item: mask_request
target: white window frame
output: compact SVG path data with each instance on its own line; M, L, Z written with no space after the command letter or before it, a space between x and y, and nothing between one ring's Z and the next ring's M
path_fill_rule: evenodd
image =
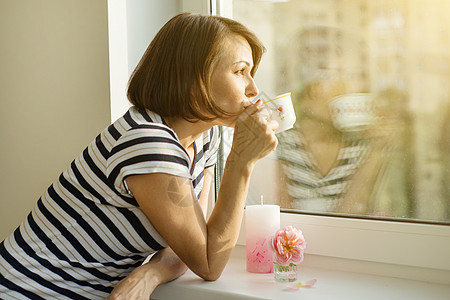
M281 226L291 225L302 230L307 241L306 253L318 264L328 268L332 264L339 269L350 269L360 272L394 276L450 284L450 226L418 223L374 220L369 219L311 215L282 212L281 217ZM232 0L201 0L206 2L211 1L212 13L232 18ZM238 245L245 245L245 226L242 225Z

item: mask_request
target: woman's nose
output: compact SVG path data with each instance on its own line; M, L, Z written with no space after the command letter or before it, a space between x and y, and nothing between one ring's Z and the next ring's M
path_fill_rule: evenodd
M255 82L253 78L251 76L249 82L246 87L246 91L245 92L247 97L250 98L257 96L259 92L258 87L257 87Z

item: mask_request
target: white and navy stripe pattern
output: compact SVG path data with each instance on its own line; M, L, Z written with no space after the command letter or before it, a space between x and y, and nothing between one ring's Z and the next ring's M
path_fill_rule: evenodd
M37 205L15 232L0 244L0 299L105 299L115 284L143 262L148 255L167 246L164 240L153 227L125 186L124 179L130 175L162 172L191 179L198 198L202 190L204 169L216 164L216 154L219 143L218 129L214 127L195 140L195 156L193 164L175 134L157 114L132 107L126 114L103 131L71 164L70 168L61 174L59 178L38 201Z
M287 193L292 204L292 208L308 210L332 211L336 208L337 202L344 193L353 175L366 159L368 150L367 143L361 140L348 141L348 145L340 149L337 159L336 165L324 176L317 172L317 165L312 155L307 149L304 138L300 132L299 127L278 134L279 144L276 151L278 158L281 162L283 171L286 177Z

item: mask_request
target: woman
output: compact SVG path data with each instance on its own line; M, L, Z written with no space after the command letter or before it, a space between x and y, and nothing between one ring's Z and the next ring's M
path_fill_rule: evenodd
M328 100L347 92L346 84L336 76L336 79L318 80L312 82L304 88L296 105L296 110L300 115L293 129L279 135L280 144L277 150L277 154L280 161L279 171L282 179L280 186L280 203L281 207L323 212L361 212L367 205L359 201L367 201L373 185L369 183L379 170L366 163L368 150L367 140L351 137L334 127L328 106ZM375 170L367 172L368 168Z
M390 158L390 149L393 145L393 133L398 126L380 115L378 121L358 131L350 131L340 130L334 126L328 105L329 100L337 96L348 93L351 82L345 82L336 75L336 78L319 80L314 81L305 87L297 103L296 111L300 114L293 129L282 133L278 136L280 142L277 152L280 162L278 170L283 179L279 185L280 203L281 207L305 210L318 212L354 214L382 214L375 206L381 206L380 200L375 197L377 193L381 195L380 183L387 180L385 172L385 165L394 162ZM387 98L386 95L380 93L379 97ZM386 106L392 111L392 105ZM398 192L402 187L396 187ZM397 192L397 198L402 193ZM378 107L381 100L377 100ZM395 209L400 212L400 208Z
M181 14L169 21L154 38L129 81L128 98L133 105L126 114L100 133L39 200L36 207L16 231L0 244L0 292L2 298L63 299L101 299L111 293L110 299L148 298L156 285L176 278L185 272L186 266L205 280L216 280L224 269L238 236L250 175L257 160L274 150L277 144L274 134L277 124L261 121L257 114L261 101L253 104L249 100L259 93L253 78L264 50L259 40L241 24L225 18L187 14ZM204 216L219 139L216 125L235 127L232 150L227 160L216 204L207 222ZM141 265L147 255L157 252L149 263Z

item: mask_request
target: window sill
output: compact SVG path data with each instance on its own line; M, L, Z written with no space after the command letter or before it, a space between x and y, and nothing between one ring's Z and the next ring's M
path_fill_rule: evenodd
M216 282L206 282L188 270L186 274L174 281L160 286L153 293L151 299L270 299L297 299L301 295L302 299L421 299L447 299L450 292L450 285L395 278L386 276L363 274L352 271L335 270L312 266L317 261L322 259L314 255L307 255L299 270L299 280L317 279L316 285L312 288L301 288L297 291L284 291L286 284L274 283L273 274L256 274L245 272L245 246L239 245L234 250L232 256L221 277Z

